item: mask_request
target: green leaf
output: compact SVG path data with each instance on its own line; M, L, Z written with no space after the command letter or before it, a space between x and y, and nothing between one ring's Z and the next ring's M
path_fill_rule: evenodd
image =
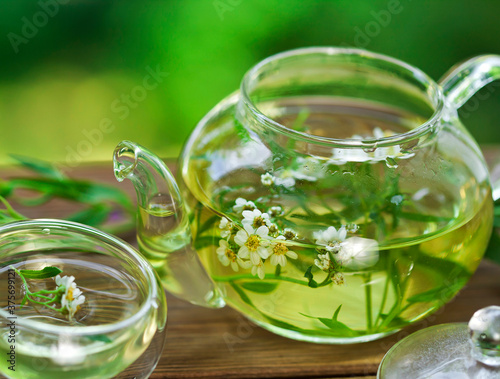
M213 216L208 219L202 224L197 232L198 235L202 234L203 232L207 230L211 227L218 221L220 221L221 217L217 216Z
M316 288L318 287L318 283L313 279L313 275L311 271L313 267L314 266L309 266L306 271L304 275L304 277L308 279L308 286L312 288Z
M317 319L330 329L334 331L336 335L340 336L349 337L358 336L360 333L348 327L348 326L341 322L325 318L317 318Z
M398 212L398 216L409 220L424 222L437 222L435 223L444 222L449 222L453 220L453 218L447 217L436 216L417 213L405 212Z
M241 288L240 288L232 281L228 283L230 284L230 285L237 294L239 295L243 302L253 307L255 307L251 300L250 299L244 292Z
M467 280L464 278L458 280L453 283L429 290L410 297L407 300L408 303L431 302L435 301L438 299L442 300L447 299L453 295L464 286Z
M352 329L343 323L337 320L340 311L342 306L342 303L335 311L331 319L327 318L317 317L312 316L301 313L300 314L306 317L316 319L322 323L330 329L334 331L336 336L351 337L361 335L358 331Z
M66 180L58 180L46 178L16 178L11 180L11 185L15 188L32 190L40 193L49 194L53 196L88 204L95 204L103 202L109 202L116 203L129 210L134 209L131 201L127 195L117 188L114 187L86 181Z
M218 245L218 240L217 240L212 236L202 236L204 237L199 237L195 239L194 244L195 249L198 250L202 249L208 246L214 246Z
M278 284L279 283L259 282L253 281L255 282L246 282L242 284L241 283L241 287L249 291L259 293L269 293L273 291L277 288Z
M97 204L74 214L69 217L68 216L68 220L81 223L92 226L98 226L106 221L112 208L105 204Z
M338 317L339 314L342 306L342 304L340 305L339 306L334 313L333 317L332 315L332 320L335 321L337 321Z
M20 220L27 219L27 217L15 211L5 198L2 196L0 196L0 202L4 205L6 209L4 210L0 210L0 219L5 218L3 219L10 220Z
M10 156L23 166L39 174L44 177L59 180L64 180L65 176L60 170L51 163L33 158L15 154L10 154Z
M235 117L234 119L234 125L237 135L240 137L242 141L246 143L252 140L249 132Z
M56 267L50 266L46 267L45 267L41 270L19 270L19 271L25 278L34 279L39 279L50 278L56 276L61 273L62 273L62 270Z

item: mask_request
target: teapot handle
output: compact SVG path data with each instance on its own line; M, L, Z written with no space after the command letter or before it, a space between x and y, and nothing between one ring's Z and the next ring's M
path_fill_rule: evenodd
M123 141L116 147L113 158L115 178L120 182L126 179L131 180L136 190L138 207L138 219L137 234L139 249L150 262L157 272L164 286L168 291L176 296L194 304L214 308L219 308L225 305L222 295L216 285L209 277L197 255L192 243L191 231L188 216L180 190L174 177L163 161L157 156L145 148L135 143L128 141Z
M447 102L458 109L481 88L495 80L500 79L500 55L484 55L472 58L451 68L441 79L440 83Z
M500 79L500 55L482 55L470 59L453 67L443 76L439 82L442 88L446 101L452 106L457 109L463 105L481 88L495 80ZM493 198L495 201L500 199L500 179L493 183Z

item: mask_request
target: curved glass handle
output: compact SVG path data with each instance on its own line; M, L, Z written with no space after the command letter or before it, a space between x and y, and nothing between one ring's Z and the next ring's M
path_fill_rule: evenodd
M219 308L225 305L223 298L217 286L211 279L205 270L195 250L193 244L189 219L180 190L174 177L168 168L160 158L142 146L129 141L122 141L115 149L113 159L115 176L119 182L127 179L131 180L136 190L138 202L138 218L137 237L140 250L153 266L158 274L164 287L174 295L194 304L214 308Z
M500 55L485 55L476 57L470 59L453 67L444 75L440 81L446 101L451 105L457 109L461 107L468 100L481 88L495 80L500 79ZM493 198L495 201L500 199L500 180L493 182Z
M500 78L500 55L485 55L472 58L451 68L442 78L440 81L446 100L456 108L460 107L480 89L489 83Z

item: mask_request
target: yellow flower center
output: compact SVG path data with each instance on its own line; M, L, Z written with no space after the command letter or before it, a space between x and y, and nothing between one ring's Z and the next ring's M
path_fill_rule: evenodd
M246 247L251 251L256 251L260 245L260 238L256 235L250 235L245 244Z
M266 225L265 221L262 217L258 216L259 217L255 217L252 225L255 230L261 226L262 226Z
M236 254L233 252L234 251L230 249L226 249L225 254L228 259L234 262L235 260L236 262Z
M281 243L277 243L274 247L273 250L274 254L279 255L285 255L288 251L288 249L285 244Z
M68 290L66 297L67 300L72 301L74 300L73 295L73 289L71 286Z
M269 232L270 234L274 234L278 232L278 230L275 224L271 225L269 228Z

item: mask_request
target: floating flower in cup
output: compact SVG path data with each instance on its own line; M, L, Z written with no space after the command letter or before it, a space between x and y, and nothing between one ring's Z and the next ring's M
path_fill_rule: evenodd
M68 312L70 320L78 310L85 300L85 296L83 295L81 290L76 286L75 279L73 276L66 276L62 277L58 275L54 278L57 286L56 290L60 291L64 291L61 300L61 309L66 309L62 313Z
M263 213L259 210L257 209L253 209L255 210L247 210L242 212L242 214L244 218L242 221L243 226L250 225L253 229L257 229L262 226L267 226L270 221L269 215L267 213Z
M335 256L336 261L344 267L353 270L359 270L368 268L376 264L379 259L379 248L376 240L358 237L353 237L344 241L341 248Z
M240 247L238 254L239 257L245 259L249 258L253 265L257 265L261 260L269 257L270 253L268 249L270 243L268 234L269 230L267 226L261 226L255 230L250 224L245 224L243 230L238 231L238 232L234 238L234 240Z
M286 241L286 238L282 236L278 236L275 241L271 243L270 249L271 249L270 263L275 266L279 265L283 268L287 262L287 257L294 259L298 259L298 254L293 251L289 250L287 245L282 241Z
M225 266L231 265L231 267L234 271L238 271L239 268L238 265L243 268L247 269L251 267L251 263L247 261L247 263L237 256L237 255L226 240L222 239L219 242L219 246L216 251L220 262Z
M241 214L243 211L248 210L253 210L257 208L255 204L252 202L240 197L235 200L235 205L233 206L233 210L238 213Z
M76 285L74 276L67 276L61 277L62 270L56 267L48 266L40 270L19 270L11 266L11 267L22 280L24 287L25 295L21 302L21 308L26 302L30 302L36 304L46 307L62 314L67 314L70 321L80 308L85 301L85 297L80 289ZM56 288L53 290L40 290L36 292L31 292L28 283L26 279L44 279L47 278L54 278L56 283ZM60 303L60 307L56 306Z
M341 226L338 230L335 227L331 226L329 228L323 231L315 232L313 235L316 240L316 244L323 246L326 251L331 252L338 252L341 248L341 244L345 239L347 234L347 230L345 226Z

